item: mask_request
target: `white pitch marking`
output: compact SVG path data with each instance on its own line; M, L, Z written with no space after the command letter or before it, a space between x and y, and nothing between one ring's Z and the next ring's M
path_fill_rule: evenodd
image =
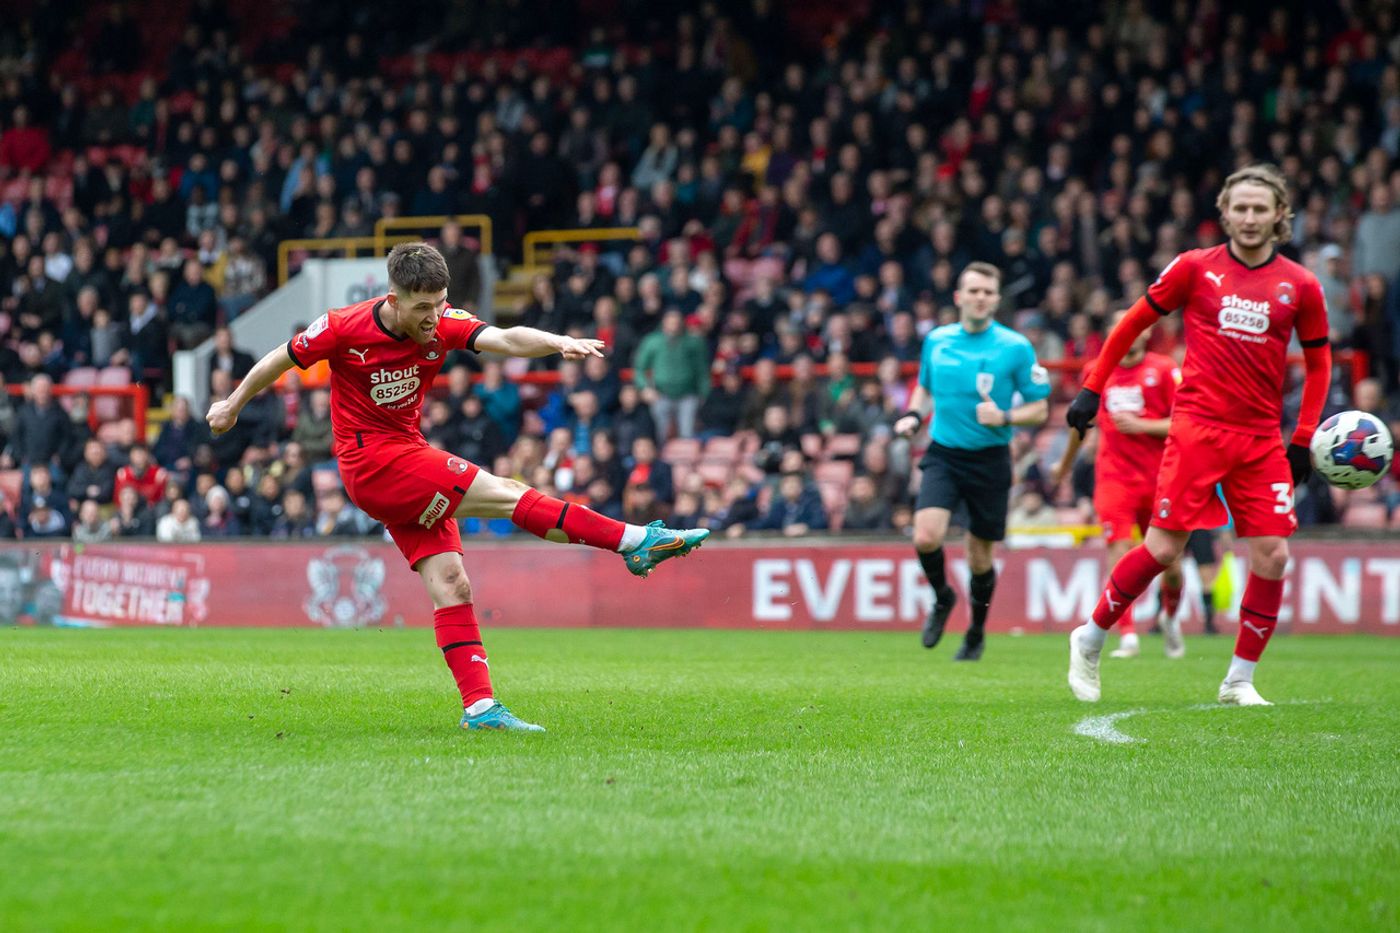
M1075 734L1102 741L1111 744L1137 744L1147 740L1128 735L1117 728L1117 723L1129 717L1149 712L1170 712L1178 710L1164 709L1152 710L1140 708L1110 714L1087 717L1075 724L1072 730ZM1185 707L1185 711L1207 711L1231 709L1237 708L1217 703L1204 703ZM1284 700L1274 705L1306 705L1331 702L1329 698L1317 700Z

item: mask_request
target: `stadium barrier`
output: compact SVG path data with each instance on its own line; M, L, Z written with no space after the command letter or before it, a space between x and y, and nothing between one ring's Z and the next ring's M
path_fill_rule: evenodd
M627 576L617 556L592 549L522 542L467 545L465 561L487 625L517 627L657 627L738 629L916 631L929 608L930 592L911 546L901 542L833 539L825 542L717 542L690 558L669 564L644 583ZM0 548L0 624L130 625L346 628L431 625L433 614L420 582L389 543L328 540L300 543L238 542L196 545L28 543ZM1373 539L1361 551L1354 542L1295 540L1279 624L1282 632L1400 634L1400 540ZM1065 632L1087 617L1102 586L1103 550L1034 548L1001 552L998 590L988 624L993 632ZM1199 580L1188 561L1186 598L1181 601L1189 631L1198 630ZM960 547L950 546L950 576L966 597L967 566ZM1139 615L1151 614L1156 599L1151 592L1139 600ZM1222 619L1233 619L1239 593L1222 605Z
M494 254L493 223L489 215L479 214L458 215L440 215L382 218L377 220L374 227L375 245L375 255L386 255L391 247L400 242L408 242L424 238L420 235L425 233L431 238L437 238L443 225L453 219L466 230L474 229L478 231L479 247L478 252L486 257ZM390 232L414 231L413 234L390 237Z
M565 244L577 244L616 241L634 241L640 238L640 230L636 227L619 227L615 228L575 228L532 231L525 234L522 243L522 271L528 275L548 269L553 261L553 248Z

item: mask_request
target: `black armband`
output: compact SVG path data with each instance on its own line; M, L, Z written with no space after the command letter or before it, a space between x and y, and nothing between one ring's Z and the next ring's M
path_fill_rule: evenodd
M918 419L920 424L922 424L925 417L919 410L910 409L899 416L897 420L902 420L904 417L913 416Z

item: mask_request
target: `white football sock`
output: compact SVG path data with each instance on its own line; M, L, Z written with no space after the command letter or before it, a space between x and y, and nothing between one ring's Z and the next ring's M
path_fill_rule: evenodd
M618 553L626 553L639 547L645 539L647 532L646 527L628 523L625 527L618 548Z
M1103 648L1108 632L1090 620L1080 627L1081 632L1080 641L1090 648Z
M495 702L493 697L487 697L474 702L465 708L465 712L470 716L477 716L489 709Z
M1257 662L1243 659L1237 656L1233 656L1225 679L1226 683L1245 682L1252 682L1253 675Z

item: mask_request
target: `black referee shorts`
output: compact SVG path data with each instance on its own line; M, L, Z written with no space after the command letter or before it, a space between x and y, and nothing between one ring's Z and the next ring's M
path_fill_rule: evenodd
M1217 563L1216 544L1217 535L1214 529L1198 529L1190 533L1187 543L1186 551L1195 561L1199 565L1212 565Z
M954 449L931 442L920 462L922 477L915 509L942 508L956 513L959 504L966 506L968 518L967 529L973 536L988 541L1000 541L1005 538L1012 474L1009 446L1000 446L976 449Z

